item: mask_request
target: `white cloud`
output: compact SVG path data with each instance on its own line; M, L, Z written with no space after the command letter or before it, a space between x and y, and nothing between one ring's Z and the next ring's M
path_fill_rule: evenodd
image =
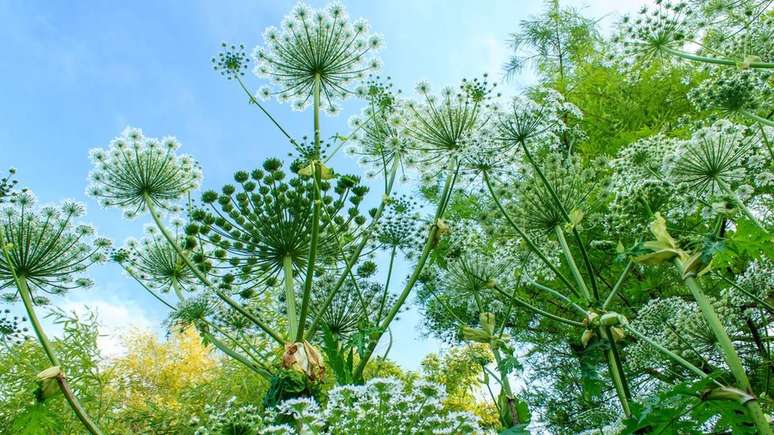
M77 300L72 300L68 298L60 307L67 312L74 312L80 316L85 316L89 311L96 312L99 323L100 336L97 343L100 350L105 357L112 358L124 355L126 350L122 343L122 335L129 331L136 329L155 331L159 330L160 320L151 318L148 312L132 301L109 300L96 298Z

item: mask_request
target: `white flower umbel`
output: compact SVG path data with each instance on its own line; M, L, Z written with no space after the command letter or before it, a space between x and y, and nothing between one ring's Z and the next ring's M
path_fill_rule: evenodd
M359 164L365 168L367 176L375 176L382 173L388 181L397 173L399 168L404 175L406 167L411 167L413 160L409 153L412 147L412 139L407 135L404 127L407 121L406 113L402 109L398 99L399 91L393 91L389 80L382 82L377 78L368 80L366 84L357 88L358 96L365 99L368 105L359 116L354 116L349 119L349 125L353 132L348 136L353 145L346 150L349 155L357 158Z
M46 299L40 293L61 294L72 289L89 287L94 283L83 275L87 268L93 264L106 261L105 251L112 243L107 239L95 237L94 227L77 223L77 219L85 213L85 208L81 203L66 201L57 206L36 207L34 197L28 190L18 194L0 213L0 242L6 252L0 252L0 289L16 288L17 284L14 276L21 278L28 284L37 303L45 303ZM15 300L15 293L7 296Z
M202 179L202 173L197 162L187 155L178 155L175 151L181 144L173 137L158 139L145 137L140 129L128 128L121 135L113 140L108 149L93 149L90 153L94 168L90 175L90 183L86 193L99 201L104 207L120 207L128 218L132 218L146 210L146 201L168 211L176 211L178 200L191 191L197 189Z
M736 125L726 120L721 120L708 127L696 131L689 140L679 143L672 155L665 159L665 170L678 185L699 195L729 194L752 175L761 169L765 162L761 155L761 143L755 132L743 126Z
M125 266L133 276L143 281L148 287L166 292L172 290L178 292L182 289L192 290L199 283L178 252L159 232L155 226L147 226L146 231L147 235L140 240L128 239L123 250L126 254ZM182 236L178 233L179 244L183 243ZM180 233L180 225L175 225Z
M253 54L256 64L254 71L258 77L270 79L273 89L263 88L257 93L264 98L273 95L281 102L293 101L292 107L296 110L304 110L312 101L315 86L319 85L322 107L331 115L338 113L337 102L353 94L356 82L379 68L380 62L371 55L381 47L381 37L370 32L367 22L363 20L351 22L343 6L338 3L333 3L322 9L315 10L300 2L284 20L280 29L269 27L264 32L264 46L256 47Z
M677 2L666 2L655 7L643 6L635 17L624 16L621 26L620 33L617 38L623 43L624 51L626 55L647 60L671 56L670 52L681 50L687 42L692 41L697 28L703 24L695 9L689 6L687 1L679 1Z
M495 85L488 82L485 75L483 79L463 80L457 89L451 88L444 88L439 95L432 95L428 82L420 82L415 88L420 97L418 102L410 101L405 103L404 110L408 117L406 125L407 135L413 139L412 147L417 151L416 164L421 173L436 175L458 161L469 142L466 140L470 134L488 123L492 114L490 102Z

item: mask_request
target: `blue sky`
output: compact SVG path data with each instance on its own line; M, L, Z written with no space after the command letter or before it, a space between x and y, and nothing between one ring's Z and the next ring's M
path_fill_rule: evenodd
M84 195L89 168L88 149L104 146L127 125L141 127L148 136L175 135L183 142L183 152L193 155L204 166L204 188L216 188L231 180L234 170L255 168L268 156L284 156L289 150L280 133L247 102L240 90L211 69L210 59L223 41L245 44L249 49L260 43L264 27L278 24L295 2L291 1L96 1L65 2L0 0L0 38L4 43L4 58L0 65L0 170L16 166L21 184L32 189L43 203L72 198L86 202L89 212L86 219L119 245L127 237L140 235L146 219L123 220L119 211L102 209ZM501 79L501 67L508 55L507 38L521 20L540 11L544 4L536 0L469 1L465 0L381 1L355 0L345 2L351 17L366 17L374 30L384 35L383 74L391 76L396 86L411 94L415 81L428 80L437 86L456 84L462 77L475 77L487 72L494 78ZM166 312L113 264L94 268L95 288L70 294L58 303L77 312L88 306L97 308L103 321L104 347L108 353L116 352L120 333L130 327L158 328ZM416 368L423 355L439 348L438 342L420 336L417 311L411 309L392 330L395 342L391 357L407 368ZM607 27L621 11L635 11L643 0L569 1L591 17L606 17L602 23ZM296 137L311 132L310 112L299 113L270 102L267 107ZM323 136L346 131L346 118L358 110L358 103L350 100L338 118L323 118ZM510 93L534 81L529 71L517 80L501 85ZM355 165L342 156L333 166L340 171L356 171ZM263 83L251 75L246 80L255 90ZM325 2L311 1L311 6L320 7Z

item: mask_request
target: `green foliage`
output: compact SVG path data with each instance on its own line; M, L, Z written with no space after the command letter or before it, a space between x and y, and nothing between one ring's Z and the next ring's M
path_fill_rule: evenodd
M721 239L709 245L705 251L705 255L712 258L714 267L721 268L728 266L732 266L745 260L764 258L774 258L774 237L758 225L747 219L741 219L736 221L736 226L735 230Z
M79 319L54 309L52 316L65 335L43 354L4 312L0 335L0 429L11 433L78 432L82 428L50 378L35 395L37 373L58 361L88 413L111 433L404 433L530 433L532 423L553 433L772 433L766 415L772 412L771 320L774 285L774 161L771 111L774 16L769 2L658 2L621 22L615 38L602 37L594 20L553 0L541 14L522 21L511 37L512 57L505 69L512 77L529 64L536 67L539 84L507 99L485 75L436 92L427 81L418 83L415 98L405 97L387 80L364 74L379 68L379 60L364 56L382 45L363 20L351 22L339 3L316 10L299 3L279 28L268 28L254 54L256 76L272 82L252 95L244 81L249 60L244 45L227 45L213 61L214 68L245 91L249 100L289 139L291 163L272 157L253 171L236 170L232 183L189 199L202 180L201 166L189 156L179 155L175 138L153 139L129 127L104 150L94 150L88 194L132 217L148 211L156 225L141 242L131 240L111 258L170 310L171 339L163 343L148 334L129 337L128 355L108 361L99 354L95 316ZM0 284L9 303L21 296L42 345L47 343L32 311L50 302L42 296L92 284L81 275L90 264L105 260L108 240L92 239L91 227L69 228L82 206L32 208L34 196L16 186L13 171L0 181L1 230ZM386 358L394 343L392 323L412 299L415 292L426 332L451 344L445 353L426 356L420 373L406 372ZM258 100L273 97L301 112L310 106L313 138L296 139ZM338 102L351 95L364 100L361 115L350 119L351 132L323 140L320 113L338 114ZM334 171L332 157L346 145L364 168L364 179ZM398 175L409 182L429 208L393 187ZM186 204L188 221L172 219L169 228L157 211L179 212ZM375 186L381 197L366 214L361 210ZM382 357L379 345L389 332L389 347ZM210 344L230 358L226 362L211 352Z
M625 425L625 433L681 433L692 432L700 428L710 428L714 431L729 430L733 433L755 433L755 429L741 404L730 401L709 401L702 398L712 386L711 378L700 381L680 383L647 399L644 403L634 405L632 417L624 421Z

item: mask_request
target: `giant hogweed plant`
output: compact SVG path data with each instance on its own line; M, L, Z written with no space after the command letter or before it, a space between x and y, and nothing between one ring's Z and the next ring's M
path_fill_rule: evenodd
M325 377L320 344L339 382L363 382L363 372L392 321L399 315L434 247L448 228L442 218L459 172L459 155L466 135L487 122L492 86L485 80L463 81L458 89L445 89L440 98L432 97L426 84L417 87L423 98L419 103L403 99L375 77L365 80L380 64L372 55L380 46L379 36L370 33L366 21L351 22L340 4L316 11L299 4L285 20L280 31L271 27L264 33L264 45L254 49L255 74L271 82L249 98L287 138L294 158L287 168L280 159L268 159L260 168L235 172L233 184L206 191L195 201L191 193L201 185L201 168L190 156L178 155L175 138L151 139L137 129L127 129L105 150L92 150L94 168L88 193L107 207L119 207L130 218L149 213L156 227L142 242L131 241L112 256L125 270L171 310L170 325L195 324L207 341L274 382L266 403L317 391ZM422 224L411 201L394 195L396 177L419 162L445 183L433 217ZM360 208L369 190L357 176L338 174L327 162L348 141L385 182L379 206L363 213ZM337 134L328 140L322 137L321 110L335 116L340 99L359 95L369 103L349 138ZM259 100L274 96L301 112L311 107L312 136L296 139L267 112ZM215 70L247 91L244 76L248 60L242 46L227 46L213 61ZM398 295L392 296L393 266L399 254L411 255L417 264ZM366 257L378 250L388 250L391 262L383 285L374 281L375 264ZM267 339L285 348L280 361L255 348ZM163 214L179 214L185 207L187 223L166 224ZM179 301L171 305L163 296L174 293Z
M81 404L67 379L66 370L41 323L38 314L40 308L50 303L49 296L61 295L73 290L89 287L94 283L83 274L90 266L108 260L105 252L111 245L109 240L95 236L94 228L85 224L79 224L78 220L85 212L85 206L71 200L58 205L37 206L34 194L27 189L16 190L16 180L11 178L15 172L12 168L10 176L0 180L0 205L2 209L0 220L0 289L4 290L3 299L10 304L21 301L33 330L51 365L37 375L40 385L36 397L41 403L58 392L63 394L68 403L86 429L95 434L101 433L98 427ZM18 326L9 325L8 336L20 338Z
M772 254L769 217L772 165L767 122L746 116L765 125L748 127L725 120L698 127L689 139L656 136L626 147L607 169L562 151L561 119L548 114L574 112L568 107L554 112L532 102L515 104L513 114L500 118L493 129L468 157L469 167L483 177L481 191L488 193L497 221L480 224L484 240L462 254L450 247L446 256L450 263L436 272L438 279L430 277L423 300L427 309L436 319L430 329L443 330L453 324L463 325L463 339L478 339L469 330L478 320L475 312L481 312L481 319L514 304L538 317L583 330L580 342L586 348L605 349L609 375L624 415L631 415L632 390L646 396L654 391L632 387L626 376L621 346L629 346L630 336L641 340L645 349L656 350L687 379L699 376L706 388L699 402L718 399L738 400L746 408L748 420L741 429L771 433L757 394L768 395L768 381L752 386L735 346L750 351L741 334L730 340L731 331L747 335L751 341L761 343L759 327L766 330L769 321L749 312L747 328L732 321L742 294L751 303L765 309L769 303L760 297L761 286L749 290L725 276L733 262ZM668 323L670 342L655 340L645 322L630 323L625 316L612 310L613 302L624 302L623 313L631 309L626 290L646 272L636 264L653 265L668 261L676 265L680 275L674 287L683 287L696 302L679 301L689 305L692 321L679 330ZM523 278L523 271L497 278L468 259L490 250L490 258L484 264L503 258L502 249L491 250L492 242L502 247L512 243L539 260L547 273L534 273L512 293L500 290L498 280L516 288L514 277ZM692 248L683 250L668 233L660 211L675 218L682 240ZM687 343L695 344L698 331L708 344L715 365L705 364L708 356L694 346L689 359L684 352ZM635 415L629 418L633 429L649 428L651 424L635 396ZM697 275L703 276L710 286L730 286L715 301L704 294ZM465 266L472 296L461 299L458 288L460 264ZM625 259L617 277L605 274L611 256ZM515 298L531 286L546 306ZM709 376L711 369L729 371L732 378L721 381ZM689 98L715 98L706 88L698 88ZM591 252L618 243L618 249L606 249L608 259L600 259ZM650 379L675 384L681 377L654 378L652 369ZM658 239L642 243L646 226ZM747 359L747 369L769 371ZM682 415L664 417L662 429ZM602 239L583 241L583 233L598 237ZM701 423L706 425L713 413L704 414ZM764 347L758 348L761 357L769 360ZM637 384L645 378L642 373L635 373ZM515 264L527 265L529 261L513 259ZM627 250L621 242L631 243L634 247ZM508 152L516 155L515 159L504 157ZM685 310L675 316L684 319ZM486 207L479 197L478 206Z
M766 1L720 4L658 3L622 24L623 53L635 55L623 68L633 71L655 59L706 63L706 80L687 96L698 110L714 116L689 127L689 135L666 132L634 142L609 158L588 158L573 145L585 139L576 122L584 114L550 86L530 89L527 95L504 100L485 77L433 92L429 83L419 82L415 99L407 98L373 73L380 65L374 54L382 43L364 21L351 21L339 3L316 11L300 3L278 28L269 28L253 54L255 75L270 82L252 94L245 79L250 60L242 45L227 45L213 60L214 69L233 82L288 141L291 162L270 157L259 167L235 171L233 183L199 194L203 170L192 157L179 154L176 138L151 138L129 127L105 149L92 151L93 168L87 193L106 207L120 208L129 219L148 214L153 223L144 238L130 241L109 256L170 310L169 328L197 327L203 340L272 382L263 404L272 411L259 419L248 412L212 411L218 428L233 418L249 430L270 433L305 431L339 433L339 422L362 426L364 416L378 408L383 432L411 426L418 433L479 431L467 416L429 417L423 405L399 400L399 386L377 379L361 387L336 387L324 409L317 403L330 368L338 384L364 384L364 370L381 342L417 286L430 328L456 340L482 343L495 360L481 359L482 380L499 384L500 394L491 394L503 426L518 434L529 423L528 394L520 394L512 378L523 365L517 349L526 346L526 356L555 351L567 378L580 371L584 402L598 406L602 422L634 431L663 430L687 420L697 427L770 432L768 397L771 393L769 339L772 241L772 124L765 112L769 93L770 9ZM19 297L53 366L59 365L34 312L46 293L57 294L91 284L81 275L91 263L105 261L109 243L73 222L83 211L78 204L37 208L29 191L14 192L13 181L0 182L0 200L10 199L2 218L0 278L11 302ZM560 14L536 26L549 32L525 33L519 43L538 47L537 62L568 51L546 41L567 41ZM260 102L273 97L300 112L311 110L312 135L299 137L281 125ZM336 116L343 98L364 99L363 112L350 120L351 132L323 137L321 112ZM361 177L336 172L331 159L344 148L364 166L366 178L379 178L380 202L364 211L370 191ZM435 210L423 218L413 200L397 195L395 182L418 176L423 194L435 203ZM61 367L52 376L90 432L99 433L68 387ZM560 73L561 90L576 74L584 56L573 58L573 69L546 67L547 74ZM435 404L440 394L428 386L414 385L415 400ZM414 263L408 277L397 286L396 263L405 257ZM377 279L376 254L388 258L385 280ZM591 411L575 403L565 408L582 411L584 420ZM591 35L588 22L580 20L581 34ZM541 349L539 336L555 342ZM43 394L55 385L43 378Z

